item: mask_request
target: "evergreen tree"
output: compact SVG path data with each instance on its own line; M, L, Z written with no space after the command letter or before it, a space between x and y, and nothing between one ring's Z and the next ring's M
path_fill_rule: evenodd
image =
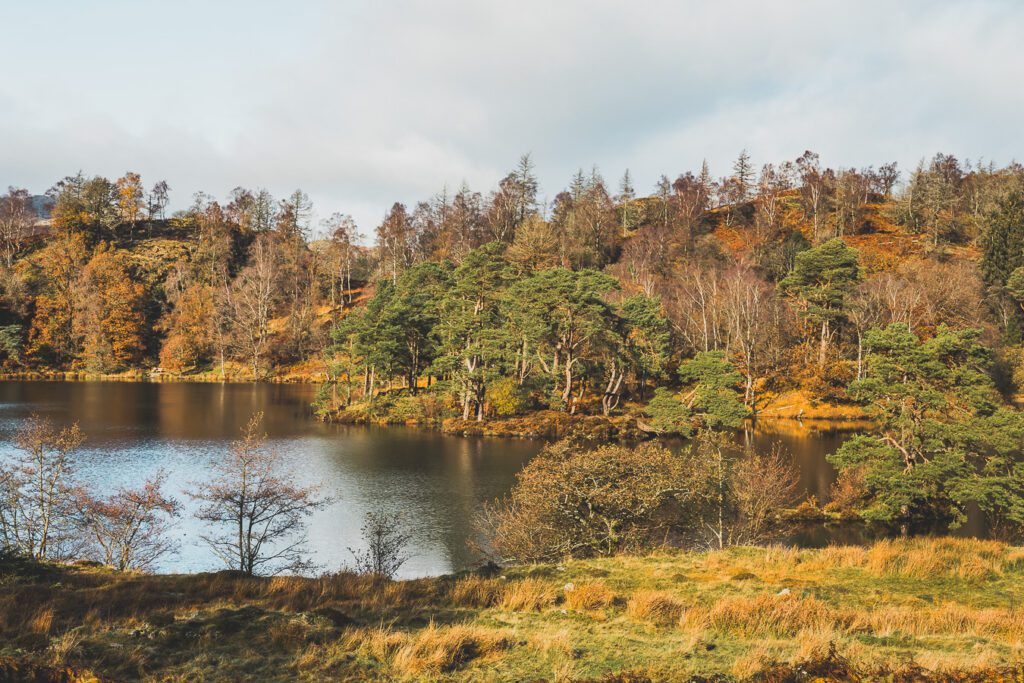
M986 227L981 241L982 251L981 270L986 283L989 287L997 290L1005 285L1011 273L1018 268L1024 265L1024 192L1015 191L999 200L995 210L988 218Z
M506 244L494 242L469 253L452 274L450 283L440 301L440 316L434 332L440 343L439 353L433 365L433 370L450 378L456 388L464 420L474 416L479 421L483 419L487 385L502 374L508 364L511 346L504 324L501 306L511 273L505 256Z
M838 325L845 317L846 300L853 287L861 278L857 252L846 245L841 239L835 238L821 245L796 254L793 271L779 283L780 288L794 297L798 304L800 314L809 325L820 329L819 338L818 366L820 372L825 366L829 345L836 333Z
M1024 521L1024 437L1024 415L1004 405L991 377L992 352L980 343L980 329L954 330L941 325L933 337L924 341L898 323L884 329L868 331L864 340L872 352L867 358L867 377L850 383L850 393L864 402L866 409L879 427L875 432L854 436L828 459L842 471L858 471L863 475L864 489L858 511L868 520L906 524L919 519L948 519L954 527L965 519L967 504L974 502L994 519L1007 519L1018 525Z

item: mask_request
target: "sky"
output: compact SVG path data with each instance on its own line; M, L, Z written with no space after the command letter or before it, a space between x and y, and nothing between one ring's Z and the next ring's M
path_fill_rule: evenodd
M411 204L464 182L487 193L526 151L532 154L545 198L552 199L577 169L597 165L613 187L627 167L639 192L650 192L661 173L672 177L707 160L716 175L726 175L740 150L747 149L756 164L788 160L811 148L829 165L859 167L897 161L904 170L939 151L1003 164L1024 158L1024 4L1015 0L858 0L716 0L518 0L512 3L440 0L205 0L0 0L0 57L8 66L0 83L0 187L19 186L41 194L59 178L79 171L116 178L129 169L141 173L147 185L165 178L172 188L172 208L184 208L198 189L222 198L234 187L267 188L280 198L299 187L309 193L320 219L338 211L354 215L362 232L370 235L394 200Z

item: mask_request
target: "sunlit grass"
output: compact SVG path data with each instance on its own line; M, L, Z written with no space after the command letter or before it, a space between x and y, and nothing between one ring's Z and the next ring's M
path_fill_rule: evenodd
M27 567L5 573L0 602L0 665L69 667L118 679L191 680L296 680L390 678L398 680L587 680L618 674L662 680L719 673L740 679L793 666L855 667L862 672L976 672L978 676L1011 671L1024 656L1024 551L995 542L953 539L886 540L870 547L811 550L741 548L705 553L672 552L510 568L499 576L475 575L388 583L347 574L310 578L249 579L226 573L189 576L121 576L91 567Z

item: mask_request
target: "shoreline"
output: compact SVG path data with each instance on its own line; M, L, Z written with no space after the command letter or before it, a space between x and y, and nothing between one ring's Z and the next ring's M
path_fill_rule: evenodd
M218 373L206 373L190 375L184 375L168 373L155 373L139 370L134 370L121 373L95 373L80 371L33 371L0 373L0 381L92 382L180 383L209 384L223 383L268 384L322 384L329 380L326 376L287 374L261 379L255 379L238 376L228 376L221 378Z
M374 417L362 412L335 409L317 412L311 404L315 417L326 423L384 427L393 426L432 430L453 436L555 440L579 432L587 439L609 441L641 441L662 438L639 427L636 413L626 413L610 416L587 414L571 414L553 410L539 410L515 416L494 417L479 421L451 417L428 419L404 419L387 416ZM77 382L135 383L321 385L330 380L325 374L286 372L258 380L236 375L221 378L219 373L211 372L191 374L156 373L138 370L115 373L98 373L48 370L0 373L0 381ZM850 432L872 428L872 424L859 406L816 403L800 391L791 391L773 397L750 421L753 425L799 425L804 432Z

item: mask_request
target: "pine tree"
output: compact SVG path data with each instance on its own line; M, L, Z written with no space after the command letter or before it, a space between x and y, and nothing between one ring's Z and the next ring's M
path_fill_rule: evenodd
M794 270L778 284L781 289L795 297L801 316L809 325L820 328L819 341L818 364L819 371L824 370L829 346L845 313L846 298L854 285L862 279L856 251L848 247L841 239L835 238L818 247L812 248L796 254Z
M750 196L754 181L755 173L750 156L746 149L743 149L735 162L733 166L734 177L737 184L738 197L740 201L746 201Z
M992 352L980 343L981 330L940 327L932 338L923 341L899 323L880 330L866 332L865 343L872 351L867 358L867 376L850 384L850 394L863 401L878 430L853 437L828 459L843 472L860 471L865 488L858 511L867 519L906 525L916 519L947 519L954 527L965 520L967 503L975 503L992 518L1019 525L1024 523L1024 459L1021 446L1024 435L1024 414L1005 406L991 376Z

